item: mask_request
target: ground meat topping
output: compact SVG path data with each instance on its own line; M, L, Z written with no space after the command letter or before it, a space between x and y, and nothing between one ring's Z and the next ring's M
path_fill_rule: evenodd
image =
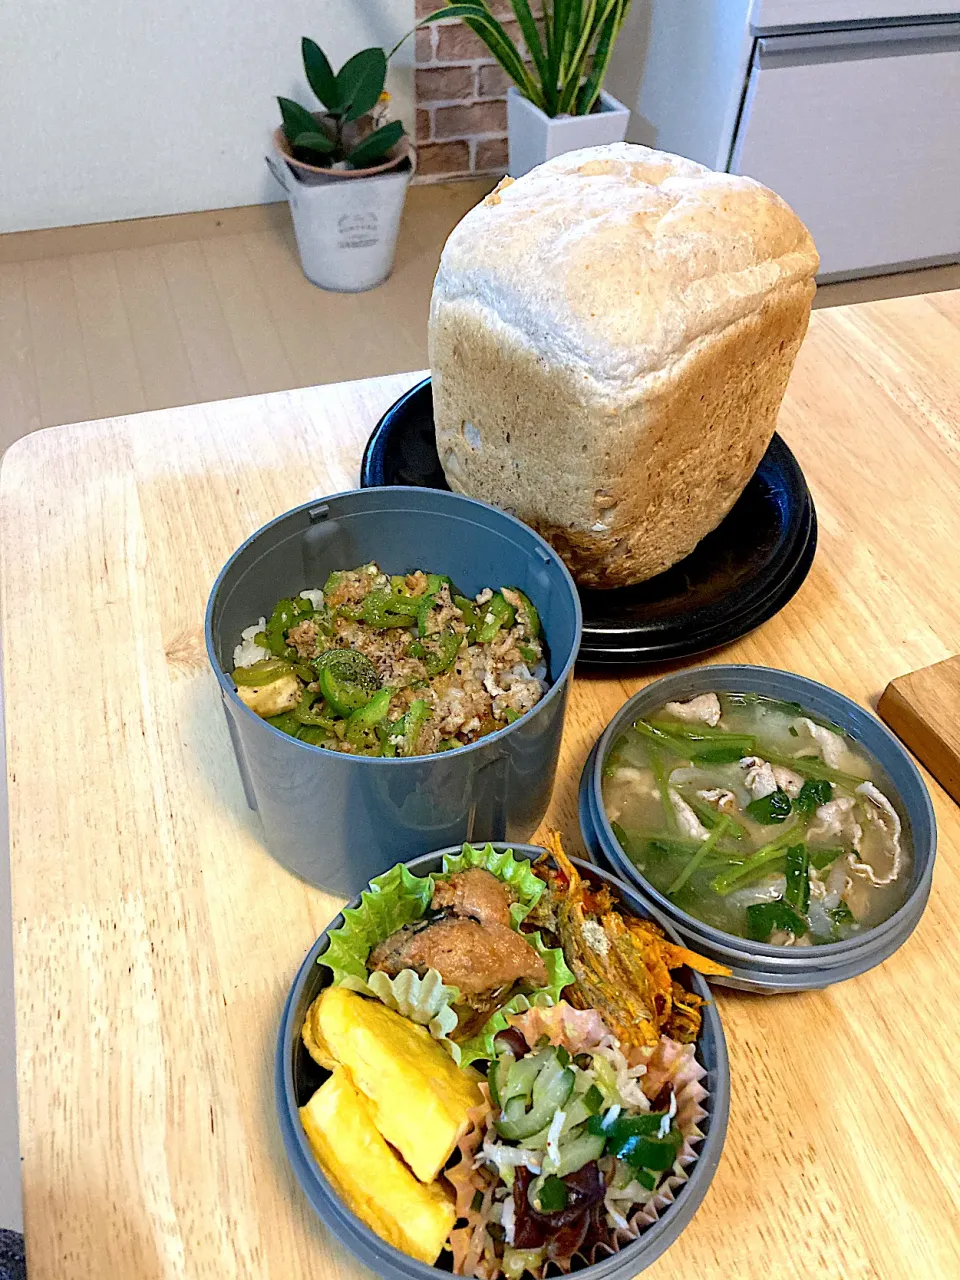
M288 630L287 639L290 645L295 648L299 657L305 659L312 659L318 656L321 650L319 642L320 631L316 622L312 619L307 619Z

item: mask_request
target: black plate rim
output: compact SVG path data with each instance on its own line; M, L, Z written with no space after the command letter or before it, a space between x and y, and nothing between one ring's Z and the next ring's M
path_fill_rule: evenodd
M728 618L716 628L691 636L689 641L679 641L674 644L615 649L610 647L595 649L582 643L578 654L577 665L594 666L647 666L700 655L726 647L754 631L775 616L796 594L805 581L814 560L818 541L818 526L815 511L811 505L811 526L809 535L789 576L784 578L780 592L774 593L759 605L753 615L738 616L736 634L726 634L729 624ZM725 631L723 638L716 638L710 633L715 630Z
M627 624L606 626L590 621L588 608L584 608L583 638L578 661L589 666L643 666L697 655L729 645L766 622L787 604L805 580L814 559L818 538L816 510L803 473L793 452L777 432L769 444L778 452L777 468L799 495L796 512L775 557L763 567L755 580L746 582L731 594L731 605L717 617L718 605L706 605L668 623L653 644L630 644L636 629ZM360 485L365 488L385 485L385 455L391 427L408 402L430 388L432 380L429 375L408 388L381 416L367 441L361 462ZM698 621L698 614L711 613L709 619ZM593 597L604 593L586 590Z

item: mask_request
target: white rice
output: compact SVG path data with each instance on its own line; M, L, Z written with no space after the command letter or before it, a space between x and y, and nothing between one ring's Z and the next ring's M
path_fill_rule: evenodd
M234 667L246 667L271 656L270 651L254 643L254 637L265 629L266 617L261 617L258 623L247 628L241 632L242 643L235 648L234 655Z

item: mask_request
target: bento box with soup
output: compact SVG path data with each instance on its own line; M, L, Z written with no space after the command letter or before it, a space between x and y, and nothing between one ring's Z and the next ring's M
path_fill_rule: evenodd
M375 881L323 935L305 962L287 1003L276 1054L277 1097L286 1148L300 1183L322 1217L360 1258L381 1275L427 1277L438 1268L482 1280L537 1278L567 1270L599 1277L631 1277L660 1254L687 1224L702 1199L718 1161L726 1124L729 1084L722 1031L701 973L723 973L723 967L682 947L611 875L568 858L555 837L549 850L467 845L396 866Z
M581 821L588 844L631 878L670 917L687 940L731 966L734 984L771 989L825 985L863 971L892 953L913 930L928 896L935 848L935 826L927 791L904 749L879 722L840 694L800 677L762 668L717 666L681 673L656 682L625 705L596 746L581 781Z

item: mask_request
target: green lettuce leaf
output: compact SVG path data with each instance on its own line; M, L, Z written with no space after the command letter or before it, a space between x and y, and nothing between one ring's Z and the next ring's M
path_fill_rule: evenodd
M329 934L329 946L317 962L331 970L333 984L369 994L367 960L373 947L400 928L422 918L430 904L434 890L433 876L415 877L403 864L398 864L370 882L370 888L362 893L360 907L344 910L344 924Z
M532 1004L555 1004L564 988L575 980L564 960L562 950L545 947L538 932L524 935L544 959L548 975L548 985L528 995L517 995L490 1017L479 1033L460 1046L450 1038L459 1022L452 1006L460 999L458 989L444 984L439 974L432 970L421 980L413 970L405 970L391 980L386 974L369 972L367 962L372 949L396 930L423 918L430 905L435 888L435 876L416 877L402 864L398 864L370 882L357 908L344 910L344 925L330 932L328 949L317 961L331 970L333 984L375 997L404 1016L428 1028L432 1036L443 1044L460 1065L493 1055L493 1037L507 1026L507 1015L526 1011ZM545 885L534 875L527 859L515 857L511 849L497 852L489 844L482 849L465 844L460 853L444 857L443 874L447 875L479 865L513 888L518 900L510 906L513 926L516 930L539 900Z
M477 1034L460 1045L460 1065L465 1066L477 1059L491 1059L495 1057L493 1041L498 1032L508 1028L508 1015L525 1012L532 1006L546 1006L556 1004L564 988L576 981L575 976L567 965L561 948L548 948L544 946L539 932L524 935L542 956L548 975L548 985L527 995L517 994L492 1015Z
M515 857L511 848L496 852L489 842L482 850L465 843L459 855L445 855L443 861L443 874L448 875L475 867L486 869L512 888L517 895L518 901L512 904L510 910L514 928L518 927L537 903L544 890L544 882L534 874L531 863L528 859Z

